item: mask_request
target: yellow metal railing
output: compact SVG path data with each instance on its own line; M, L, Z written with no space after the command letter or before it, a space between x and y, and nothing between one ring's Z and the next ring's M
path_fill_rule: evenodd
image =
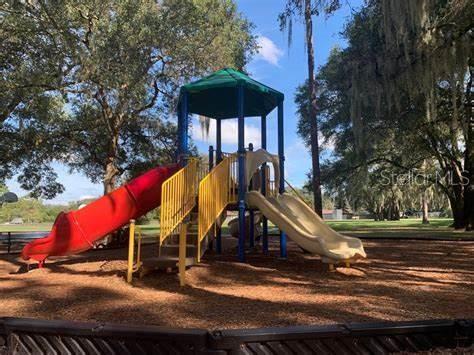
M178 232L178 228L182 222L195 206L199 183L202 173L200 169L199 159L190 159L187 165L163 183L162 188L162 199L160 215L160 234L159 241L161 245L165 239L174 233Z
M237 201L237 157L234 155L229 155L222 160L209 174L202 179L199 185L199 205L197 258L199 262L201 254L201 242L225 209L228 204Z
M141 239L142 241L141 229L135 225L135 220L130 220L129 231L129 246L128 257L127 278L127 282L131 284L133 277L133 273L137 272L141 268L142 264L141 259ZM137 243L136 260L135 257L135 238L137 234Z
M268 197L269 196L277 196L278 194L278 192L276 188L276 184L274 180L267 179L266 192Z
M186 222L182 224L179 236L179 257L178 266L179 274L180 286L185 286L186 282L186 257L187 231L188 225Z
M277 192L277 185L275 181L268 178L266 180L266 187L267 195L272 196L278 196L279 192L278 190ZM308 203L297 189L285 179L284 178L284 182L297 198L307 205L310 209L314 208Z
M311 209L313 209L313 208L304 198L298 191L295 187L293 187L285 178L284 181L289 188L291 189L298 199L299 199L304 203Z

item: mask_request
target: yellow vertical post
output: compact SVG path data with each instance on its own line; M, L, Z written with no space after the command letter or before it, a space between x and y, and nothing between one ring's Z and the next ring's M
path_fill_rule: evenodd
M128 284L132 282L133 275L134 255L134 248L135 228L135 220L131 219L133 220L130 220L129 235L129 240L128 261L127 280Z
M137 255L136 266L135 271L139 270L141 266L141 243L142 239L141 228L138 228L137 248Z
M180 286L185 286L186 280L185 282L186 256L186 251L187 247L186 242L187 228L187 223L182 223L180 232L179 237L179 266L178 264L179 274Z
M196 251L197 249L196 262L198 263L200 262L201 252L201 242L198 237L197 240L197 246Z

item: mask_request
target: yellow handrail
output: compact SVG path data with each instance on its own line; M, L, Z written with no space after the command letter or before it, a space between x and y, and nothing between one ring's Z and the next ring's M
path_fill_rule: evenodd
M285 179L284 180L284 181L288 186L294 193L297 197L299 199L304 203L311 209L313 209L313 208L293 186Z
M162 199L160 215L160 231L159 242L161 247L164 240L175 232L178 232L178 228L182 222L195 206L201 172L200 172L198 159L190 159L187 165L163 183L162 188Z
M133 273L137 272L141 268L142 264L141 259L141 238L142 240L141 229L135 225L135 220L130 220L129 231L129 244L128 257L127 278L127 282L131 284L133 277ZM136 231L138 236L137 240L137 244L136 261L135 260L135 241Z
M278 195L279 193L276 188L276 182L267 178L267 183L266 188L267 196L272 196L274 197Z
M226 157L206 176L202 179L199 185L199 204L197 257L198 263L201 255L201 242L229 203L237 202L237 158L234 154Z
M271 179L267 178L267 185L266 190L267 188L267 194L271 196L278 196L279 192L279 191L276 190L276 184L274 180L269 180ZM309 208L313 209L313 208L303 197L297 190L294 186L293 186L285 179L284 178L284 183L292 190L296 197L308 206Z

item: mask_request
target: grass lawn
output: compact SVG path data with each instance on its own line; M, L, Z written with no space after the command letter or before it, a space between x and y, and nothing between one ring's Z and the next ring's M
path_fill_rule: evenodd
M365 238L424 238L447 239L470 239L474 238L474 232L456 231L449 227L452 223L452 219L446 218L441 218L431 219L429 224L425 225L421 223L421 219L412 218L410 219L404 219L397 221L350 220L341 220L335 221L327 220L326 223L335 230L348 235ZM155 235L159 234L159 221L153 220L150 224L142 225L141 227L144 235ZM269 223L269 233L277 233L278 229L271 223ZM227 235L228 231L227 223L223 223L223 233Z
M449 218L441 218L431 219L429 224L422 224L420 218L411 218L407 219L402 219L398 221L385 221L363 220L342 220L334 221L330 220L326 221L333 229L340 231L355 231L375 229L403 229L407 228L426 229L450 229L449 227L453 222L453 220Z
M446 218L439 218L431 219L429 224L422 224L420 219L411 218L409 219L403 219L399 221L386 221L358 220L326 221L334 229L345 234L358 237L383 238L424 238L447 239L469 239L474 238L474 232L457 231L449 227L452 223L452 219Z
M16 225L10 224L8 225L4 224L0 224L0 232L27 232L46 231L50 231L52 226L52 223L33 223L31 224L24 224Z
M402 237L411 238L467 239L474 238L474 232L470 232L456 231L449 227L453 219L445 218L430 219L430 224L423 225L420 219L412 219L403 219L399 221L348 220L326 221L329 226L342 233L358 237L383 238L398 238ZM37 223L35 224L11 225L0 224L0 232L8 232L6 231L19 232L49 231L53 223ZM153 237L159 234L159 222L153 219L149 224L145 224L140 226L145 236ZM269 223L270 233L277 233L278 231L274 224ZM223 224L223 233L227 235L228 231L227 223Z

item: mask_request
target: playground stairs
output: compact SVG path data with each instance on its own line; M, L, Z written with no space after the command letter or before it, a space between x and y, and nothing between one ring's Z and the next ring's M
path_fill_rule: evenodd
M210 243L215 236L215 232L225 218L226 207L231 203L235 203L236 160L233 155L225 158L208 173L204 173L197 159L191 161L183 168L163 183L161 196L162 202L160 212L160 234L158 240L157 255L142 260L137 256L137 263L131 262L129 253L129 266L135 265L132 273L138 271L141 277L155 270L161 270L170 271L190 267L200 262L201 258L207 250ZM185 253L180 256L180 238Z
M145 259L142 266L141 275L149 273L156 270L161 270L168 271L176 269L178 267L179 259L179 230L182 226L176 229L178 230L167 238L159 248L157 256ZM184 223L187 223L186 248L186 254L185 263L186 267L191 267L197 263L197 249L198 211L189 213L188 220ZM202 256L205 252L207 248L204 247L200 248ZM207 245L206 240L202 242L203 246Z

